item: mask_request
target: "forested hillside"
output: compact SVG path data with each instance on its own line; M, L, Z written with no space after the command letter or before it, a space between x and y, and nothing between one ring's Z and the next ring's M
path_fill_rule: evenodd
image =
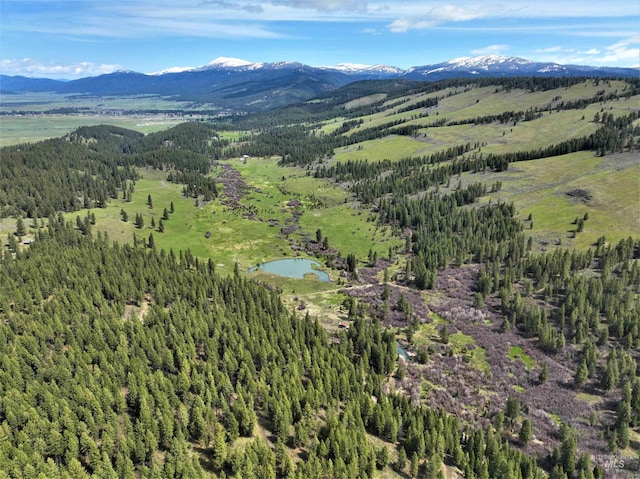
M3 285L0 298L2 324L0 461L5 477L180 477L204 477L207 472L236 474L248 477L367 477L390 463L391 448L402 447L396 467L403 469L407 461L438 476L443 460L476 477L542 477L533 460L513 450L488 431L462 432L457 418L412 404L402 394L382 394L382 381L394 369L396 353L394 336L380 330L380 325L357 318L351 329L332 345L316 320L288 314L276 294L239 275L223 278L216 275L213 265L184 254L167 253L141 247L113 246L101 234L96 240L82 235L61 219L53 218L29 250L1 262ZM368 434L380 437L384 442L372 442Z
M161 169L175 168L183 174L193 173L205 174L209 172L211 160L219 156L224 143L215 137L211 127L192 123L184 123L169 130L145 136L133 131L111 126L83 127L63 138L47 140L39 143L3 148L0 166L0 217L24 215L29 218L45 218L59 211L76 211L81 208L104 207L108 200L117 198L119 193L127 195L138 177L135 166L148 166Z
M573 78L509 78L420 83L362 82L311 102L215 124L187 123L149 136L107 125L84 127L58 139L0 150L0 230L7 239L0 255L0 477L300 477L555 478L632 478L640 472L640 304L640 185L639 81ZM289 279L256 270L263 262L284 257L313 257L331 280Z

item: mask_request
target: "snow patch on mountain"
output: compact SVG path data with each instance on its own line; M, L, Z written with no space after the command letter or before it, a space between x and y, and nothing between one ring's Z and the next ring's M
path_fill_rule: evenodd
M148 73L148 75L155 76L156 76L173 73L180 73L193 70L196 69L193 67L171 67L160 71Z
M392 66L381 64L372 65L353 63L341 63L331 66L320 66L316 68L327 70L335 70L343 73L350 74L374 73L381 74L397 75L404 73L405 70Z
M508 64L516 66L517 65L523 65L533 63L531 61L516 57L511 57L496 55L484 55L486 56L466 57L462 57L451 60L445 63L458 68L477 68L487 70L491 66Z

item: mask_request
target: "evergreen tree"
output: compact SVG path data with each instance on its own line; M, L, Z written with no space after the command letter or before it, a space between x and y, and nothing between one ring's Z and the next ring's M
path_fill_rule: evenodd
M548 367L546 362L545 362L542 367L539 374L538 379L539 383L544 383L547 381L548 377Z
M581 388L586 382L588 378L588 370L585 359L584 361L583 359L580 365L576 372L574 379L574 386L577 388Z
M19 217L16 222L16 236L20 239L24 236L26 235L26 229L24 221L21 217Z
M533 430L532 425L529 419L524 419L519 434L519 440L523 445L527 445L531 441Z

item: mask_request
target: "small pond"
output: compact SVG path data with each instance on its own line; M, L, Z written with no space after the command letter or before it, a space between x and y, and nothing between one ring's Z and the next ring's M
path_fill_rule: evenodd
M396 349L399 356L405 361L410 361L409 357L405 349L402 347L398 345L396 345Z
M320 270L321 266L317 261L304 258L286 258L288 259L275 260L261 264L248 270L250 272L261 270L270 273L291 278L300 279L304 279L305 275L310 274L316 275L319 281L330 282L329 274Z

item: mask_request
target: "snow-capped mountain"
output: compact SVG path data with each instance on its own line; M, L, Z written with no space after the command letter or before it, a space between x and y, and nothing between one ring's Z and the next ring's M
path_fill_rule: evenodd
M200 68L212 67L221 68L232 68L245 67L251 65L255 65L252 62L236 58L224 57L219 57L205 65Z
M119 95L156 94L194 102L211 104L216 107L243 110L273 108L313 98L355 81L392 79L422 81L431 81L454 78L533 76L571 76L640 77L640 69L581 66L538 62L515 57L491 56L463 57L437 64L418 66L403 70L394 66L341 63L334 66L315 67L292 61L258 63L236 58L219 57L204 65L197 67L172 67L148 75L124 70L109 74L69 81L13 77L0 75L0 93L53 91L66 94Z
M219 57L206 64L195 68L192 71L221 70L246 70L260 68L265 64L261 63L254 63L243 59L227 57Z
M393 66L385 65L381 64L371 65L351 63L340 63L334 66L319 66L320 69L337 71L351 75L375 75L379 77L387 77L402 75L406 70Z
M406 71L404 77L416 80L435 80L459 77L479 77L496 76L500 77L513 76L560 76L585 75L586 68L594 74L600 76L629 76L635 74L633 69L601 67L603 68L563 65L547 62L537 62L517 57L512 57L493 55L488 56L462 57L438 64L413 67Z
M445 63L458 68L476 68L487 69L493 66L499 65L500 66L508 65L513 68L516 68L521 65L529 64L534 62L524 59L516 57L511 57L495 55L488 55L486 56L466 57L462 57L451 60Z
M148 73L148 75L155 76L157 76L172 73L179 73L192 70L196 67L169 67L171 68L164 69L160 71Z

